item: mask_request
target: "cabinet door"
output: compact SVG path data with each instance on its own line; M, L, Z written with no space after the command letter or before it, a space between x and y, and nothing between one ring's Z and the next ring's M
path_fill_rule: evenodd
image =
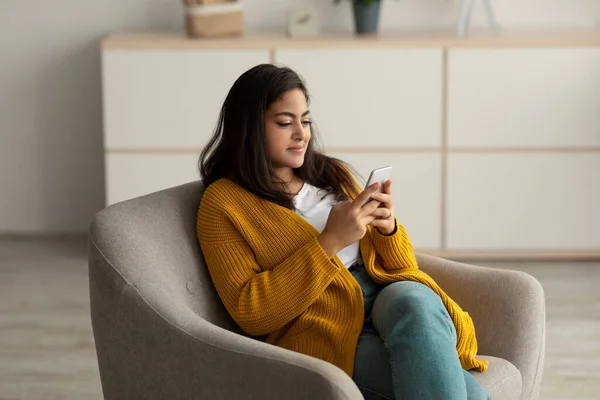
M450 146L465 147L569 147L600 146L600 47L590 48L463 49L450 49L448 64L448 142Z
M442 49L397 49L387 48L382 49L343 49L277 50L275 54L276 63L290 66L305 79L311 95L311 111L325 146L335 148L362 148L419 147L441 147L442 63Z
M204 145L213 132L222 103L235 80L246 70L260 63L266 63L269 59L269 50L191 50L139 51L107 50L103 53L103 75L105 139L105 148L198 148Z
M194 181L199 179L199 174L197 168L198 155L191 152L187 153L162 154L158 153L110 153L106 155L106 201L108 205L182 184Z
M447 217L447 243L450 250L480 250L493 249L536 250L596 250L600 248L600 153L556 153L498 154L450 154L448 160Z
M392 178L392 192L395 208L395 213L398 220L406 228L414 247L420 250L439 250L441 245L441 156L438 152L424 153L355 153L333 152L328 155L344 160L352 166L363 178L363 187L372 169L388 165L393 167Z

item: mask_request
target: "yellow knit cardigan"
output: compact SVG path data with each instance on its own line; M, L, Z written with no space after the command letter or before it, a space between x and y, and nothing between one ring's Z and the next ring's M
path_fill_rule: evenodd
M320 233L299 215L284 207L262 199L230 180L223 178L207 187L199 206L197 222L197 234L210 275L220 297L231 316L246 333L268 343L321 359L336 365L352 377L357 343L364 320L364 308L361 287L336 255L329 259L317 240ZM396 221L397 230L392 236L384 236L371 226L359 243L366 271L375 282L382 284L406 280L419 282L431 288L440 296L455 325L458 338L456 348L462 367L467 370L486 371L487 361L475 359L477 347L474 325L471 318L423 271L419 270L412 246L403 226Z

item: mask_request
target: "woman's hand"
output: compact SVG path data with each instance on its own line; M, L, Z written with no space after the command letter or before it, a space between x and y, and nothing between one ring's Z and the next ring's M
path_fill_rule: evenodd
M359 240L366 234L367 226L375 220L376 216L374 215L380 203L375 199L363 206L368 199L375 193L380 186L378 181L367 188L352 201L348 200L334 205L330 211L326 225L318 239L321 245L329 257L346 247Z
M392 184L392 180L387 180L384 184L382 193L376 193L370 196L381 204L370 216L377 217L370 224L378 229L381 234L387 236L393 234L396 229L396 225L394 215L394 208L391 188Z

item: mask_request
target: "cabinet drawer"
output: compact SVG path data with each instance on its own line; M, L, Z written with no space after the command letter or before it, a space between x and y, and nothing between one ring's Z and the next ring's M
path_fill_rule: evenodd
M387 48L380 49L277 50L275 54L276 62L293 68L306 80L312 98L311 103L312 116L317 125L326 146L338 148L399 147L441 147L442 63L442 49L397 49Z
M448 142L451 147L564 147L600 146L600 48L584 48L467 49L454 49L449 51L448 70Z
M600 249L600 153L540 153L534 154L450 154L448 160L447 241L449 249L467 250L471 249L560 250L579 250Z
M198 148L204 145L214 130L222 103L235 80L246 70L258 64L269 62L269 50L205 50L131 51L105 50L103 54L103 87L105 138L105 147L109 149L148 148Z

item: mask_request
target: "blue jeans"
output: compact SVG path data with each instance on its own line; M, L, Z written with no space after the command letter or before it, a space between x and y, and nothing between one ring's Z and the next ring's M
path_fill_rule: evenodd
M351 266L349 270L361 286L364 298L365 318L363 329L358 341L353 378L366 400L400 399L405 400L434 400L438 399L451 400L489 400L491 396L470 373L462 369L456 349L457 336L454 325L439 296L425 285L410 281L395 282L387 285L379 285L371 279L361 261Z

